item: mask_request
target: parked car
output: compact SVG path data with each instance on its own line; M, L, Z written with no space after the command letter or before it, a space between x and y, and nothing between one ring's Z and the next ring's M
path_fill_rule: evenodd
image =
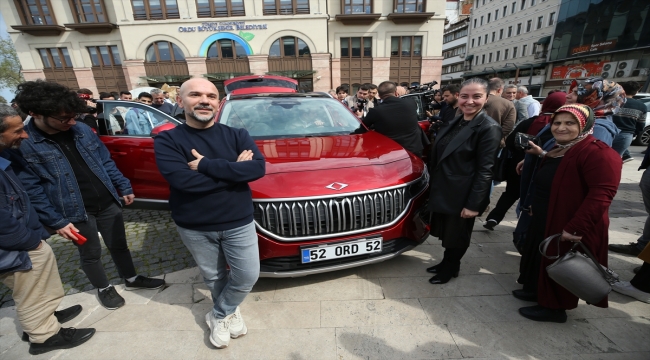
M293 277L360 266L390 259L422 243L428 236L428 218L425 203L428 198L428 172L423 161L387 137L372 131L361 134L351 134L363 124L344 106L325 94L273 93L237 95L230 93L222 103L216 120L229 126L247 129L266 159L266 176L250 184L254 203L254 216L258 235L262 277ZM139 207L158 207L167 205L169 186L156 168L153 140L156 134L179 125L180 121L144 104L118 101L100 101L105 120L114 119L123 126L129 111L143 112L156 125L150 134L119 134L106 125L100 126L100 138L109 150L120 171L131 181Z
M650 97L645 103L648 112L646 112L646 119L644 128L640 135L636 136L633 142L634 145L647 146L650 142ZM641 99L642 102L645 99Z

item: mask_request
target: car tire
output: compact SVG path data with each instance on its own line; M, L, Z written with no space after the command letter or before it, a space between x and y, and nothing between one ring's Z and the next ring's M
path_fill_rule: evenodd
M639 146L647 146L650 142L650 126L646 126L648 127L645 127L641 134L634 139L633 144Z

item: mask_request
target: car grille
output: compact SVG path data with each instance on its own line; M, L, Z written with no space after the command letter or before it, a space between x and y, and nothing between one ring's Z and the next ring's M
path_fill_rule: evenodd
M306 239L314 239L371 230L388 225L400 218L408 207L407 190L406 186L393 189L339 197L323 198L301 200L297 199L273 202L255 202L254 217L257 224L262 230L273 237L291 241Z

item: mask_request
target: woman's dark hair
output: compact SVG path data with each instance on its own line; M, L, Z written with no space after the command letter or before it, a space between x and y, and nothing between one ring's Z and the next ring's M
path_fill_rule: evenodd
M336 87L336 92L337 94L342 91L346 93L346 94L349 93L349 90L347 86L343 85Z
M144 98L148 98L152 100L153 100L153 96L150 93L146 92L142 92L138 95L138 99Z
M41 80L35 81L28 81L18 85L15 99L22 111L26 113L32 112L41 115L53 115L61 113L82 113L86 111L87 106L85 101L79 97L76 93L65 86L57 83L48 82Z
M107 98L115 96L112 93L108 92L100 92L99 95L99 99L102 100Z
M462 82L461 87L460 85L461 91L463 87L468 86L473 84L477 84L484 88L486 95L489 94L488 87L489 85L487 81L481 78L474 77L476 78L471 78Z
M109 93L114 97L115 101L116 100L120 98L120 93L115 91Z

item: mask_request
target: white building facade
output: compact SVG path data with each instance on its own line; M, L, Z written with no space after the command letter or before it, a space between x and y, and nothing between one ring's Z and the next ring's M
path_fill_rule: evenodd
M470 19L466 18L449 25L445 30L443 37L443 48L442 77L441 86L453 83L460 83L464 72L471 69L471 64L466 64L465 59L467 51L467 43Z

